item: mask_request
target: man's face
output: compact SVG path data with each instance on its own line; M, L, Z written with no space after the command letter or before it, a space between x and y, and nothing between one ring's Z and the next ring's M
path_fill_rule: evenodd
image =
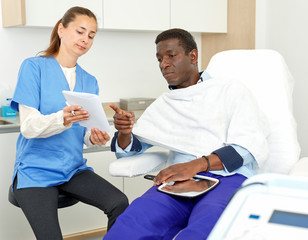
M183 47L179 45L179 40L175 38L161 41L157 44L157 51L156 56L159 62L159 66L162 73L164 77L167 81L169 85L178 88L184 88L189 86L195 84L195 79L193 79L193 72L196 71L197 54L197 50L193 50L186 55Z

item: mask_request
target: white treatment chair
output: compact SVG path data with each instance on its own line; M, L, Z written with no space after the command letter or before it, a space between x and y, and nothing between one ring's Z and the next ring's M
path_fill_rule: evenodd
M260 173L276 173L308 176L308 158L303 158L299 161L300 151L299 143L297 139L296 124L293 114L292 103L292 96L294 80L283 58L278 52L271 50L231 50L222 52L213 56L206 70L214 78L221 77L235 79L245 84L255 97L257 101L269 120L271 131L269 138L270 155L264 167L260 169ZM151 152L131 157L118 159L110 164L109 170L111 175L116 176L120 176L131 177L140 175L163 168L168 155L166 152L155 153Z

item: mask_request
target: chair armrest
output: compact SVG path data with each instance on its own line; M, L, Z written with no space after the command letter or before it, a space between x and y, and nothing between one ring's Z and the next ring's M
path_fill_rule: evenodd
M109 165L109 172L112 176L131 177L137 176L145 174L149 172L157 171L163 168L168 158L168 152L145 152L145 153L128 157L121 158L114 161Z
M305 158L302 158L294 165L289 174L291 175L304 176L308 176L308 157L303 157Z

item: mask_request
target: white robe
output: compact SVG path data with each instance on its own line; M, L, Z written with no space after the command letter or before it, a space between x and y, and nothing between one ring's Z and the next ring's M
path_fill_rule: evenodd
M219 79L210 79L200 83L186 88L173 90L162 95L154 102L149 106L133 128L133 132L140 141L155 145L166 147L168 149L197 156L207 155L216 150L227 145L236 144L247 149L255 158L259 166L262 167L268 155L268 144L266 139L269 133L268 128L267 121L247 88L237 82Z

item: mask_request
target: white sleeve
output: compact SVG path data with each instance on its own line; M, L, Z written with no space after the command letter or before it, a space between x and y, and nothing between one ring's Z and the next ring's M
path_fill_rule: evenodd
M20 126L20 130L23 136L28 139L33 138L46 138L58 134L71 127L73 124L69 124L66 126L63 125L63 112L62 110L52 114L46 115L41 114L37 109L20 104L19 103Z
M95 145L91 143L90 138L91 134L91 130L89 129L87 129L85 134L84 137L84 144L88 147L94 146Z

